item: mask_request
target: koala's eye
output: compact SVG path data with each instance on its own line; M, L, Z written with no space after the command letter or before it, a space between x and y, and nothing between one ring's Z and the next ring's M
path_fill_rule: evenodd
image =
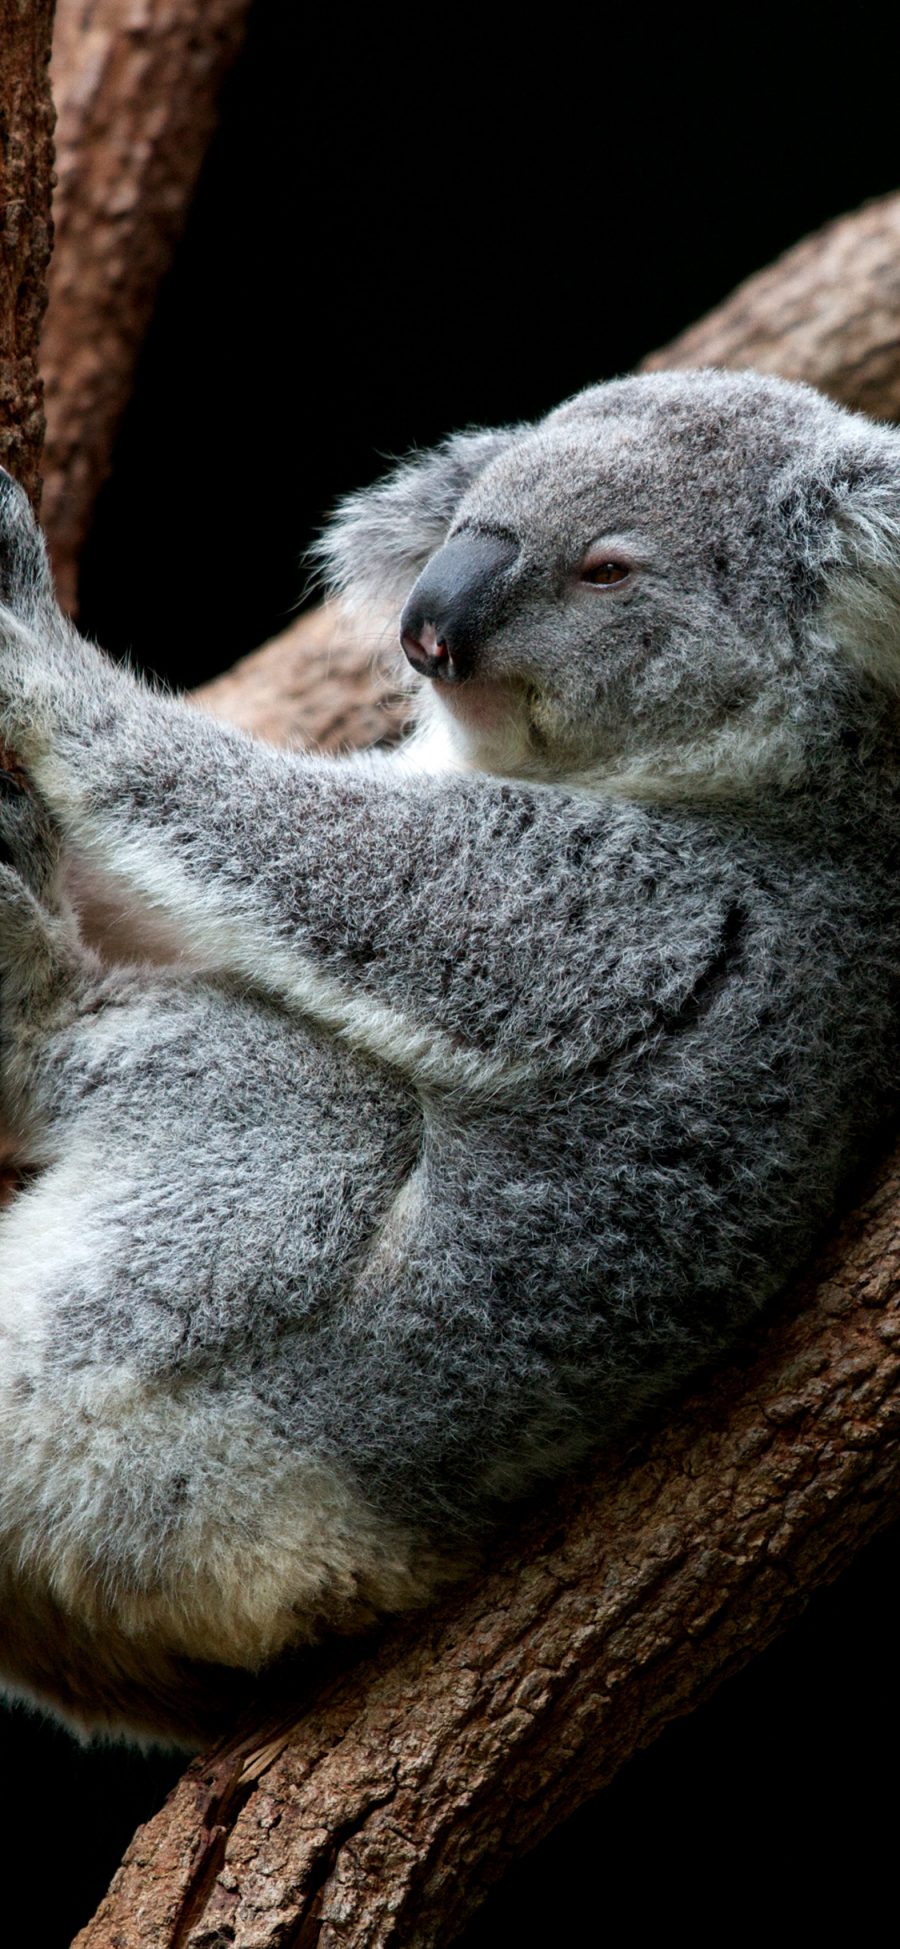
M627 579L631 572L627 565L619 561L605 560L606 561L588 562L582 567L580 580L593 586L604 587L619 583Z

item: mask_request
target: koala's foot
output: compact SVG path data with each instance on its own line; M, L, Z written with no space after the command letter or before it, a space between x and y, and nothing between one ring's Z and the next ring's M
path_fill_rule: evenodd
M0 603L24 618L31 617L42 599L52 594L52 585L43 538L25 492L9 474L0 468Z

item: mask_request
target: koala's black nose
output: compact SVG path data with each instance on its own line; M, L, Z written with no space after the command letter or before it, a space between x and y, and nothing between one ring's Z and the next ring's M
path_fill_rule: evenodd
M499 613L502 577L519 555L518 545L505 536L465 531L450 541L429 560L410 594L400 620L400 641L408 660L418 672L448 682L460 682L471 673L475 652Z

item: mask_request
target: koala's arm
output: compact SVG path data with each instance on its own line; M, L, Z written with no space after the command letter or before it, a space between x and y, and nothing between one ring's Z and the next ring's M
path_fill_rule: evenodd
M486 778L428 777L383 760L339 762L279 753L142 684L79 637L59 614L39 578L40 554L30 583L19 567L18 599L0 614L0 731L28 769L69 843L89 866L115 879L125 895L164 914L197 962L293 1001L314 1019L425 1080L491 1082L527 1060L580 1064L619 1043L647 1012L671 1006L717 951L723 908L714 886L692 887L692 862L685 863L677 945L653 911L653 875L635 843L633 807L582 807L554 789L507 785ZM21 538L33 545L37 534L16 502ZM640 956L620 953L631 927ZM605 968L602 944L605 932L616 946ZM669 859L666 894L671 908L674 880Z
M432 778L383 761L339 762L280 753L141 685L80 643L69 680L33 687L25 711L7 684L4 729L75 852L135 902L164 916L193 960L294 1002L307 1014L424 1080L490 1082L492 1061L502 1073L578 1037L577 1061L626 1031L636 997L622 993L627 969L602 966L602 952L584 925L584 895L602 907L607 876L609 902L647 906L639 878L620 875L629 852L628 817L619 807L581 812L563 793L458 777ZM653 978L645 960L640 977L649 1001ZM715 918L701 928L715 948ZM659 982L672 977L659 954Z

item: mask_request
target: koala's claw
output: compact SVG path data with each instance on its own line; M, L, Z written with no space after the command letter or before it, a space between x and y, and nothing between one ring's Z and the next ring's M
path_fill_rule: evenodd
M31 614L42 597L52 594L52 585L44 543L25 490L4 470L0 468L0 603L20 614Z

